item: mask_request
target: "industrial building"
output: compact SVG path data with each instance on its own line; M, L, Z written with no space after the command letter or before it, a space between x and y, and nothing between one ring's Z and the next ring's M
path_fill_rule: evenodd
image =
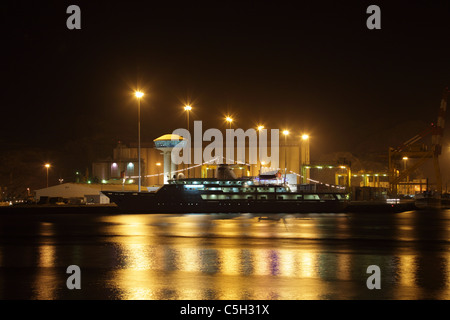
M170 151L166 144L171 141L172 135L167 134L155 139L152 143L141 143L141 172L142 186L156 186L165 183L174 176L181 177L214 177L216 165L215 163L193 164L184 164L176 165L170 162ZM259 159L256 164L249 164L249 147L245 147L245 163L237 163L232 167L237 177L248 176L257 176L260 172L279 171L284 175L284 167L287 166L287 174L296 173L297 183L306 183L309 176L309 168L301 165L309 163L309 145L306 149L300 138L296 137L288 140L279 147L279 162L275 168ZM136 185L138 181L138 147L134 144L127 145L121 142L113 149L111 157L97 161L92 166L92 174L95 180L104 183L121 183L125 185ZM270 146L268 146L268 153L272 152ZM305 177L304 181L300 180L301 175ZM226 155L226 146L222 153ZM234 152L236 163L237 152Z
M103 195L100 191L107 190L116 190L133 191L137 190L136 185L104 184L73 183L72 183L64 183L41 189L35 191L35 199L38 204L56 204L60 203L69 204L105 204L110 203L109 198Z

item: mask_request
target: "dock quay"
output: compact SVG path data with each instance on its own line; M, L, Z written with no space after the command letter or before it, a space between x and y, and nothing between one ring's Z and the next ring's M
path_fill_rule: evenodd
M15 205L0 207L0 214L68 214L114 214L119 213L118 207L114 204L98 204L88 205L84 204L76 205L68 205L70 204L60 205L46 204L42 205L34 204L27 204L25 205Z
M359 201L350 201L346 211L351 213L355 213L359 212L363 213L368 212L380 213L399 212L414 210L418 209L417 208L414 200L404 200L396 202L387 202L386 200L374 201L366 201L363 200Z
M23 213L38 214L118 214L121 212L117 206L113 204L106 204L88 205L82 204L84 205L17 205L5 207L0 207L0 214L11 214L15 213L19 214ZM349 205L345 211L347 213L392 213L423 209L417 207L414 200L404 200L395 203L391 203L384 201L350 201Z

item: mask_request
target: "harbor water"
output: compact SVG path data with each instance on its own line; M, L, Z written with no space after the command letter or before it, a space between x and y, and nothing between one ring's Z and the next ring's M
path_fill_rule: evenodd
M201 214L181 215L131 214L47 213L19 212L0 215L0 299L51 300L69 299L108 300L324 300L387 299L398 300L429 299L446 300L450 298L450 210L422 210L394 213L310 214L279 216ZM71 275L66 269L71 265L79 266L81 289L69 289L66 282ZM367 282L372 273L368 272L368 266L379 266L381 288L369 289Z

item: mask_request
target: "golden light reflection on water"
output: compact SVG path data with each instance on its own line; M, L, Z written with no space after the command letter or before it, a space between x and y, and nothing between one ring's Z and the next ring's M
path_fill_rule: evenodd
M346 253L342 253L338 255L336 255L336 275L337 279L347 281L351 280L351 261L352 257L350 254Z
M285 221L260 221L256 218L217 219L202 215L170 217L166 216L125 215L104 218L111 224L106 228L116 237L121 263L110 283L118 291L120 299L334 299L361 298L361 292L352 296L352 290L362 290L363 295L370 295L365 287L365 279L369 276L364 272L368 265L375 263L381 264L390 285L396 284L392 294L395 298L410 297L411 288L417 287L417 262L411 253L398 251L395 264L393 259L366 255L359 255L350 248L342 250L337 246L330 252L318 241L323 238L351 239L349 220L345 217L337 217L332 228L316 217ZM407 224L395 230L402 240L412 237L410 228ZM448 260L445 267L450 268ZM439 294L441 298L449 295ZM449 281L447 277L446 283L447 289ZM350 294L344 294L346 288Z
M269 255L270 252L269 249L254 249L253 252L252 257L253 255L253 261L257 261L253 264L253 274L258 275L264 276L269 275L271 274L270 269L270 263L271 263Z
M316 276L317 266L317 254L312 252L301 252L299 255L300 264L299 268L300 272L300 277L305 278L311 278Z
M55 258L55 247L52 245L42 244L38 249L39 252L38 257L38 266L41 267L52 267L54 266ZM44 222L39 225L40 229L39 233L43 236L50 237L54 235L53 223Z
M280 250L280 274L284 275L285 276L297 276L297 272L299 265L298 258L296 253L295 250Z
M153 246L151 242L151 238L147 237L148 231L148 226L141 215L131 215L129 216L119 216L105 217L108 222L116 224L114 230L108 230L113 234L119 237L117 242L119 247L120 255L119 263L120 269L115 273L113 282L121 285L112 285L120 290L120 299L139 300L145 299L148 300L157 299L156 293L151 285L154 275L150 270L157 268L161 263L163 256L161 248Z
M55 247L52 245L41 245L39 248L38 263L38 267L42 267L44 268L49 267L53 267L55 262Z
M401 255L403 256L399 256L398 273L399 282L404 286L413 287L415 283L416 279L416 264L415 257L411 255Z
M446 255L446 272L448 281L450 282L450 253L449 251Z
M157 249L152 249L148 244L132 243L125 243L121 246L123 261L125 267L134 270L147 270L152 269L152 264L153 264L160 259L157 259L158 254Z
M225 275L237 275L241 274L242 270L241 269L242 264L241 257L241 251L240 249L236 249L224 248L219 251L219 259L221 262L221 267L220 271Z
M54 270L56 259L56 253L55 246L51 244L43 244L38 247L38 254L37 261L38 271L33 286L34 295L33 299L40 300L51 300L55 299L56 295L57 284L55 281L56 276ZM39 225L41 235L50 237L54 235L53 224L44 222Z
M34 285L35 290L34 291L35 295L32 299L43 300L51 300L55 299L56 295L56 290L58 285L55 281L56 276L54 271L55 257L55 249L53 245L42 245L39 249L39 255L38 266L39 266Z
M397 224L396 222L396 228L397 238L404 241L413 241L415 237L414 232L414 223L413 216L412 218L410 212L404 212L402 213L401 213L395 217L398 222Z
M300 254L294 250L266 248L245 249L245 240L239 239L241 231L248 237L264 238L276 235L276 225L271 222L254 225L243 225L249 221L210 220L202 217L155 220L150 216L145 224L142 220L142 216L117 216L107 217L107 221L116 225L115 232L118 237L121 262L121 269L116 272L113 283L115 288L119 290L121 299L189 299L222 297L228 299L239 299L245 296L255 298L251 292L240 290L247 277L288 277L298 276L296 269L300 261L305 274L310 276L314 274L312 267L314 257L306 252ZM161 281L165 272L170 272L170 281ZM205 235L209 236L207 248L202 242ZM193 275L197 281L188 281ZM213 276L214 282L206 281ZM248 230L252 226L256 230ZM228 278L228 282L221 281ZM281 225L283 233L285 228ZM268 225L270 230L265 230Z
M14 270L36 270L28 277L27 289L32 299L57 299L66 293L64 285L67 277L63 269L72 264L79 264L82 270L83 288L79 296L98 297L86 289L90 284L112 299L181 299L375 299L450 299L450 254L448 248L449 225L447 220L439 221L437 230L423 224L427 221L425 216L414 216L409 213L375 219L371 216L351 218L340 215L312 215L279 220L261 220L257 217L247 215L225 219L221 216L195 215L122 215L100 216L80 225L88 230L75 228L66 235L68 222L61 218L52 222L39 222L35 228L37 236L32 244L28 238L20 238L17 246L7 242L0 244L0 265L2 271L14 274ZM366 288L367 267L372 264L379 265L382 271L382 290L377 292ZM18 284L7 276L0 280L0 296L4 297L6 292ZM6 232L0 230L4 239ZM65 226L58 225L62 220Z
M179 263L180 270L187 272L195 272L199 270L200 268L200 258L198 250L194 248L183 248L183 249L179 251L179 257L180 265Z

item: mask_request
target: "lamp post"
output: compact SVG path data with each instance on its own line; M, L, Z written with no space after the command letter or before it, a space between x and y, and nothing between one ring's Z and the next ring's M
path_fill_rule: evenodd
M46 165L45 163L46 173L46 186L48 189L49 183L49 171L50 165L48 162Z
M255 149L256 153L257 151L257 147L260 142L260 134L261 130L265 129L264 128L264 125L258 125L257 128L258 134L258 138L257 145ZM265 162L261 160L263 159L259 159L260 162L260 166L259 175L261 175L261 168L264 163ZM258 157L259 158L259 154Z
M159 184L159 179L160 173L159 172L159 168L161 165L161 163L159 162L157 162L156 165L158 168L157 172L158 172L157 184Z
M289 133L289 131L288 130L284 130L283 132L285 139L285 168L284 179L284 183L286 183L286 178L287 162L287 136Z
M262 172L262 167L265 166L265 162L263 161L260 162L260 168L259 173L261 176Z
M226 163L228 163L228 161L233 161L232 163L234 163L234 157L233 159L230 158L229 160L228 156L231 155L232 150L230 145L229 147L227 143L226 152ZM227 121L229 125L229 129L231 130L231 125L233 121L233 119L229 116L228 115L225 119L226 123ZM225 132L225 136L227 136L226 134ZM226 130L225 131L226 133Z
M184 109L187 113L187 129L190 134L190 128L189 117L189 113L192 109L193 108L189 105L186 105L184 108ZM187 170L188 166L188 163L186 163L187 175L188 179L190 174L188 168ZM189 159L190 157L190 150L189 152ZM188 162L190 162L189 160Z
M300 156L301 162L302 183L306 183L309 178L309 171L310 170L305 167L310 164L310 156L309 139L309 135L307 134L302 134L301 139L302 139L301 144L301 152Z
M139 92L141 91L136 91L135 94L138 100L138 173L139 177L138 182L138 191L141 192L141 152L140 133L140 100L144 94L145 93Z
M189 132L189 111L193 110L191 109L193 108L189 105L186 105L184 108L185 111L187 111L187 129Z
M407 175L406 180L407 185L406 186L405 190L408 195L409 193L409 175ZM407 163L408 157L405 156L401 159L404 160L404 171L408 170L407 169Z

